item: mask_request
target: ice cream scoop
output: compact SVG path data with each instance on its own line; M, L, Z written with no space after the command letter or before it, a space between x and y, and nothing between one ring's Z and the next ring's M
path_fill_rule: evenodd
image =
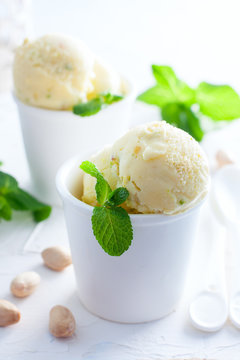
M33 106L59 110L67 109L79 102L85 101L88 92L93 90L91 81L94 76L93 72L94 56L88 48L81 41L62 35L46 35L34 41L25 40L22 46L17 49L14 62L13 73L16 96L23 102Z
M13 71L15 94L22 102L32 106L58 110L68 110L78 103L85 102L96 97L101 93L124 94L124 83L119 74L109 65L108 65L94 55L85 44L78 40L64 35L53 34L44 36L33 41L25 40L22 46L17 49L14 62Z
M114 141L128 129L131 107L135 94L130 82L105 65L97 69L96 64L101 62L82 42L62 35L46 35L33 41L26 40L16 51L13 73L15 87L14 92L14 99L18 107L19 117L26 153L33 182L35 195L43 201L56 205L60 202L55 186L55 176L57 170L64 160L76 153L88 151L101 147L105 144ZM80 117L73 113L73 106L80 103L85 103L91 100L90 94L94 97L98 97L98 92L110 92L96 101L86 105L86 109L93 109L95 103L99 105L98 110L103 109L97 113L93 111L86 111L87 115L93 116ZM115 91L119 90L119 85L123 81L123 99L110 105ZM108 105L102 106L103 97Z
M149 123L133 128L111 146L105 149L94 156L91 159L103 174L113 190L117 187L122 186L127 188L130 195L124 205L127 210L131 213L159 213L171 215L183 212L194 206L204 198L208 191L209 181L209 177L208 162L204 152L198 143L188 134L182 130L172 126L164 121ZM84 173L83 201L91 205L96 205L95 184L95 180L90 176Z

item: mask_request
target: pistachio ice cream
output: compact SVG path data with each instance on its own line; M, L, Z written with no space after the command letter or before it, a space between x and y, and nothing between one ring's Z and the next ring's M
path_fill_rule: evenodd
M103 92L110 92L118 95L122 94L122 81L120 75L108 65L105 64L90 51L86 45L77 39L62 35L53 34L43 36L33 41L26 40L16 51L13 69L13 76L14 80L15 94L22 102L32 106L56 110L67 110L79 103L83 103Z
M124 205L129 213L159 213L171 215L183 212L193 207L205 197L208 191L209 179L208 163L204 152L198 143L187 133L182 130L172 126L164 121L145 124L132 129L112 145L95 155L90 159L98 168L101 171L113 190L121 186L126 187L129 192L129 197ZM97 204L95 190L95 179L84 173L83 192L82 200L87 203L94 206Z

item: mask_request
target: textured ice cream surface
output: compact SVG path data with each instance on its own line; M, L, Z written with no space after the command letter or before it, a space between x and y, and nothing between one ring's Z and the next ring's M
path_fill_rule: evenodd
M32 42L27 40L16 51L13 69L15 92L16 96L23 102L33 106L51 109L60 110L68 109L77 103L86 101L87 93L92 91L92 79L94 76L93 72L94 56L88 48L80 41L63 35L46 35Z
M25 40L23 44L16 51L13 69L14 84L16 96L23 102L32 106L56 110L68 110L78 103L83 103L96 97L101 93L111 93L116 95L120 95L124 94L124 84L120 75L109 65L98 58L79 40L63 35L51 34L53 35L46 35L34 41Z
M109 183L113 190L117 187L122 186L126 187L130 194L124 206L130 213L159 213L172 215L183 212L191 208L201 201L207 195L209 184L209 176L208 163L204 152L199 144L188 134L182 130L172 126L163 121L146 124L133 128L111 146L106 148L91 158L92 163L93 161ZM83 194L82 200L91 205L96 205L95 180L88 175L84 173Z
M93 73L94 75L92 81L92 91L88 94L88 98L90 99L95 98L98 94L105 93L109 92L116 95L121 95L123 92L123 86L122 81L120 76L109 64L105 63L100 59L96 57L93 68Z

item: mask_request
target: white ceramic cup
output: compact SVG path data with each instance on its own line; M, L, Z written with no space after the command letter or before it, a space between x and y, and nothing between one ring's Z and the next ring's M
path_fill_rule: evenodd
M80 156L67 161L58 172L56 182L59 193L63 201L65 216L75 272L78 293L81 301L88 310L102 318L118 322L131 323L145 322L158 319L172 312L182 295L196 229L201 204L183 214L172 216L166 216L158 214L142 214L130 215L134 233L132 244L128 250L119 257L113 257L105 253L95 238L92 231L91 218L93 208L79 200L82 190L82 171L78 168L82 161L89 158Z
M79 153L93 150L101 147L108 143L114 142L117 138L125 133L128 129L131 112L131 108L134 98L134 92L130 84L127 82L127 94L124 99L107 107L96 114L88 117L81 117L74 114L70 111L57 111L44 109L30 106L23 103L14 96L18 109L25 149L33 182L34 192L40 199L54 205L60 205L61 202L56 190L55 183L56 172L61 164L70 157Z

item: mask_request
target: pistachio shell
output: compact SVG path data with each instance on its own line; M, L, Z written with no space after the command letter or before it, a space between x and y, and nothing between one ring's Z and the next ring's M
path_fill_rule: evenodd
M60 305L57 305L52 308L50 312L49 323L49 327L50 333L56 337L68 337L72 336L75 331L76 327L76 323L73 315L69 309L65 307Z
M33 293L40 282L40 276L36 272L30 271L32 272L25 272L18 275L14 278L12 282L10 287L11 291L14 296L22 298L22 297L26 297Z
M66 267L73 263L72 262L70 251L68 249L61 246L53 246L55 247L50 247L43 250L41 255L46 266L53 270L57 271L61 271Z
M19 311L15 305L8 301L3 299L0 299L0 327L3 327L11 325L16 323L19 322L21 315Z

